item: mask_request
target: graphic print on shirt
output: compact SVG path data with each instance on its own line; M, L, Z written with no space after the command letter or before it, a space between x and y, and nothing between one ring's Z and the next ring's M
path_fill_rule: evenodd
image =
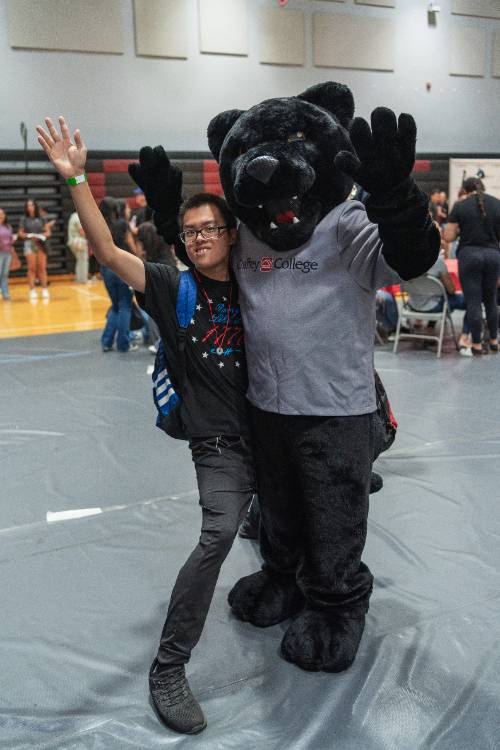
M203 360L213 360L220 369L229 366L241 368L244 355L243 328L239 305L234 303L234 294L232 285L228 285L224 293L217 294L216 290L212 288L207 288L198 280L199 293L194 315L188 328L188 334L192 343L200 352Z

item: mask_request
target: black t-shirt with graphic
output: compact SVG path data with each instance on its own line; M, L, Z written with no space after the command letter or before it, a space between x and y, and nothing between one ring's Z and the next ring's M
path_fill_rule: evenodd
M196 272L195 276L198 290L195 311L186 333L186 388L182 399L181 416L189 438L210 437L221 435L249 435L246 394L248 383L241 316L238 300L238 289L235 281L221 282L210 279ZM145 294L136 294L139 303L157 323L166 350L167 364L175 359L177 328L176 303L180 272L175 268L161 264L145 262L146 280Z
M499 248L500 230L500 200L485 193L483 197L486 217L482 215L479 205L477 195L472 195L462 201L456 202L448 218L450 223L458 223L460 231L458 252L463 246L488 247Z

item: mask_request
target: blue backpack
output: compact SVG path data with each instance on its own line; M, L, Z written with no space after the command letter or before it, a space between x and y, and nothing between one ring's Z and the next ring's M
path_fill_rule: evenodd
M178 325L177 338L177 348L178 358L175 364L176 381L178 390L176 392L169 375L165 349L161 339L156 356L152 377L153 383L153 397L157 411L156 425L170 436L177 439L187 439L179 413L182 399L182 391L185 386L186 378L185 348L187 328L194 314L197 296L197 286L191 271L184 271L180 274L176 305L176 312Z

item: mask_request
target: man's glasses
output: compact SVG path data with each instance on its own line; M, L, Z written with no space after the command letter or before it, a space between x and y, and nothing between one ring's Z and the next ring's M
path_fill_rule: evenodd
M207 226L199 230L193 229L188 229L180 233L179 236L181 240L184 244L190 244L196 241L198 235L205 239L217 239L220 237L222 230L227 230L229 227L225 226Z

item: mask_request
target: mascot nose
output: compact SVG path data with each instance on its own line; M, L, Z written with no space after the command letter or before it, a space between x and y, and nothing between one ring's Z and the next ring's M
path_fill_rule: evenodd
M267 184L278 167L280 162L275 158L271 156L263 155L264 156L259 156L251 160L246 166L246 171L253 177L262 183Z

